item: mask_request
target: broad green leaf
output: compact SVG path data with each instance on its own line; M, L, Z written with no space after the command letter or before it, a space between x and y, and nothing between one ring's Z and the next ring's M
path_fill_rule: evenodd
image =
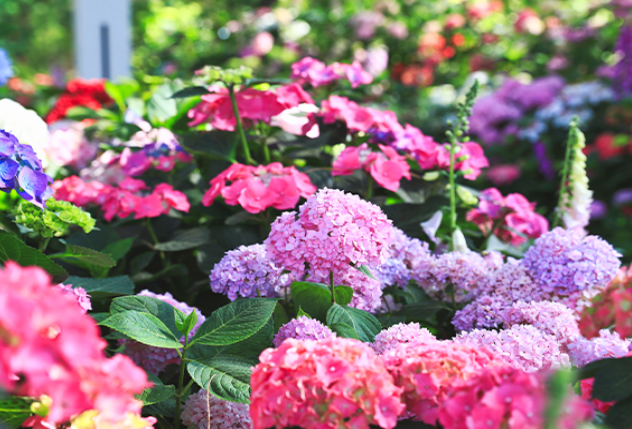
M273 313L273 317L275 332L283 325L287 323L290 319L284 307L282 306L280 300L276 305Z
M328 286L319 283L305 282L294 281L291 285L291 293L292 299L296 308L301 308L313 317L322 321L326 319L328 311L332 305L332 296Z
M380 332L381 326L378 320L368 312L357 309L351 307L334 304L327 313L327 326L342 324L350 326L357 334L358 339L364 342L370 342L374 341L375 335Z
M55 263L47 256L38 250L27 245L18 238L7 232L0 230L0 262L4 263L9 260L11 260L23 266L38 266L44 269L52 278L53 283L60 283L68 278L68 273L60 266Z
M132 275L136 274L141 271L149 265L153 259L156 253L155 251L148 251L140 254L134 257L130 262L130 274Z
M66 244L66 249L65 253L52 255L49 257L54 258L62 259L73 264L74 261L78 261L91 266L94 266L110 268L116 266L116 262L107 254L91 249L76 245Z
M277 299L265 298L253 298L251 299L237 300L215 311L199 328L192 340L191 344L198 342L206 345L219 346L232 344L246 339L257 333L268 321L271 317L277 303Z
M155 123L162 123L177 114L177 105L175 100L171 98L174 91L170 84L163 84L158 87L147 102L146 107L148 116L151 122Z
M144 406L158 403L169 399L173 397L176 393L176 389L174 385L155 384L152 388L145 389L142 393L136 396L136 398L142 401Z
M348 286L335 286L334 291L334 295L336 303L340 305L348 305L351 301L353 297L353 289Z
M200 386L219 398L229 401L249 404L250 390L250 380L252 363L239 357L226 355L195 361L189 362L187 366L187 370L195 382Z
M134 242L136 238L132 237L108 243L102 250L102 252L111 256L117 262L125 256L131 249Z
M606 414L605 422L608 428L615 429L628 429L632 428L632 397L627 397L613 405Z
M194 86L192 87L188 87L180 90L172 94L171 98L175 99L180 98L185 98L202 95L209 94L209 92L206 87L202 86Z
M199 247L209 241L209 232L207 228L201 227L190 229L177 231L167 242L159 243L154 246L155 249L161 251L180 251Z
M201 154L211 156L215 158L233 162L236 156L237 142L235 134L228 131L217 131L199 132L192 132L186 133L181 136L181 144L188 152Z
M427 302L419 302L406 305L397 313L405 316L410 319L425 321L432 321L437 312L443 309L451 309L446 303L435 301L429 301Z
M134 311L151 314L161 320L174 335L180 337L180 334L175 324L175 319L176 309L172 306L154 297L142 296L134 295L136 296L127 296L114 299L110 306L110 314L114 314L127 311Z
M0 422L9 428L16 429L20 427L24 420L33 414L30 408L32 400L27 398L8 396L0 398Z
M432 196L423 203L419 204L409 203L394 204L383 207L384 213L393 221L393 225L403 230L408 235L412 237L418 237L424 233L419 223L426 221L431 218L434 213L444 207L449 205L448 199L442 196Z
M164 401L143 407L143 413L147 413L148 415L157 416L155 415L163 416L168 418L172 418L175 416L176 402L175 398L171 398Z
M311 319L311 316L302 309L303 308L299 306L299 308L297 314L297 318L303 316L304 316Z
M355 266L353 267L364 274L368 277L374 280L377 280L372 273L369 267L365 265L361 265L359 266Z
M596 374L592 392L592 397L605 402L619 401L627 397L632 397L632 357L626 357L618 359L610 359Z
M345 323L334 323L327 326L340 337L347 338L355 339L360 340L359 336L356 330L351 326Z
M179 313L176 312L176 317L175 321L178 331L184 335L188 335L195 326L198 320L197 312L193 311L182 320L179 316L178 318Z
M100 325L108 327L129 337L141 343L157 347L176 349L182 348L182 345L174 335L161 320L151 314L134 311L126 311L114 314L107 319L101 322Z
M134 293L134 284L128 276L122 276L98 279L71 276L63 283L70 284L74 287L81 287L94 298L99 298L116 296L133 295Z

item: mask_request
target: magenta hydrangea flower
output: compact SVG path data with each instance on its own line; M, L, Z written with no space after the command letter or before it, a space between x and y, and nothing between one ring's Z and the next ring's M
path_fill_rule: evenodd
M59 290L66 295L73 297L76 301L78 305L82 310L85 315L89 310L92 310L91 301L91 297L83 288L79 287L74 288L70 285L60 283L55 287Z
M520 324L533 326L543 332L556 338L560 345L565 346L572 342L576 341L580 336L577 318L575 313L565 305L561 303L547 301L533 302L517 301L500 313L507 327Z
M269 255L276 265L293 273L300 279L305 271L305 264L309 264L309 275L320 277L328 277L330 272L343 271L351 264L377 267L386 261L389 256L392 226L390 221L379 207L363 200L357 195L347 194L339 190L323 189L311 196L300 208L297 216L295 212L285 213L272 223L270 236L265 241Z
M176 350L156 347L143 344L133 340L121 339L118 343L125 346L123 353L130 357L136 364L151 373L157 375L165 369L170 364L176 364L180 362ZM199 327L206 319L199 310L175 299L170 293L160 294L156 294L148 290L144 290L137 294L139 296L146 296L158 299L174 307L187 315L195 311L199 320L189 334L189 338L193 337ZM184 335L180 341L184 343Z
M266 247L261 243L248 246L241 246L234 250L227 252L220 262L215 265L210 275L210 284L213 292L224 294L232 301L240 297L266 297L277 296L279 292L290 284L291 280L287 274L283 274L283 270L275 265L269 258L266 252Z
M564 294L569 294L573 292L605 287L615 276L621 264L619 260L620 254L614 250L612 246L602 239L596 236L582 237L581 232L566 230L558 227L536 239L532 247L528 249L521 262L529 269L534 280L538 282L545 292L556 292Z
M547 370L570 366L569 356L562 351L555 337L544 333L533 326L527 325L515 325L510 328L499 331L475 330L459 335L453 340L458 343L483 346L493 351L495 355L501 358L509 364L528 372Z
M375 341L370 345L377 354L381 354L387 351L395 348L401 344L414 342L417 343L428 343L438 341L432 333L425 328L421 328L418 323L400 323L383 330L375 336Z
M181 416L184 423L188 428L197 429L252 429L252 421L249 414L249 405L221 400L203 389L189 396L184 404L183 411Z
M605 358L613 357L618 358L628 355L628 350L632 345L630 339L622 339L617 333L611 332L607 329L599 330L599 337L588 339L581 337L576 341L568 345L569 353L573 366L582 367L593 361Z
M278 347L285 340L289 338L298 339L305 339L318 340L336 336L334 332L328 327L324 325L319 321L303 315L290 321L281 327L275 336L273 342L275 347Z

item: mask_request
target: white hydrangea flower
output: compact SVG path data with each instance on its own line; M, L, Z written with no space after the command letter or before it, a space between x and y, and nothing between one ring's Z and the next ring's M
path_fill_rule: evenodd
M41 162L44 168L50 165L50 161L46 153L45 148L48 144L49 136L48 126L44 121L35 111L25 108L20 104L10 99L0 99L0 128L13 134L21 144L31 145Z

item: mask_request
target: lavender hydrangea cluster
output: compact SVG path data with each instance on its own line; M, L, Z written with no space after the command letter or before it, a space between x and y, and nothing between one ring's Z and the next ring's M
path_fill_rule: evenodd
M9 57L7 53L4 49L0 48L0 86L4 86L13 75L13 71L11 59Z
M249 414L249 406L246 404L231 402L220 399L203 389L191 395L190 395L184 404L182 415L182 420L187 427L193 429L252 429L252 421Z
M375 336L375 341L370 345L377 354L382 354L388 350L396 348L398 345L412 342L427 343L438 341L432 333L425 328L421 328L418 323L400 323L383 330Z
M274 347L279 347L283 341L289 338L298 339L304 339L319 340L335 336L335 333L328 327L324 325L319 321L303 315L292 320L281 327L273 340Z
M456 342L487 347L509 364L528 372L536 372L544 370L556 369L570 366L570 360L568 354L564 353L555 338L530 325L515 325L510 328L498 331L480 330L475 330L458 335L454 340Z
M618 358L626 356L631 345L631 339L623 339L616 333L610 332L607 328L599 331L599 337L588 339L581 337L574 342L568 345L569 353L573 366L582 367L593 361L610 357Z
M384 287L389 286L397 286L404 289L411 279L416 279L420 276L425 278L433 260L428 244L418 239L408 237L400 228L392 227L392 240L389 247L390 253L389 259L377 268L376 275L382 283Z
M614 67L614 73L613 84L618 94L622 95L629 95L632 91L632 26L626 25L621 28L615 47L615 51L621 55L621 59Z
M582 237L581 232L565 230L558 227L536 239L532 247L527 250L521 263L528 268L532 277L545 292L553 292L564 295L568 295L575 292L603 288L614 278L620 266L619 253L615 251L611 245L597 236Z
M130 357L138 366L153 374L157 375L165 369L170 364L176 364L180 362L178 355L176 350L156 347L143 344L133 340L121 339L119 344L124 346L123 353ZM194 311L196 312L198 319L196 324L189 334L189 337L193 337L205 319L199 310L175 299L170 293L160 294L156 294L148 290L144 290L136 295L151 297L158 299L174 307L187 315ZM180 341L184 343L184 335Z
M7 192L14 190L24 199L43 209L45 206L45 202L52 194L52 190L49 185L52 183L52 178L44 173L41 161L39 160L31 146L20 143L14 135L6 131L0 129L0 190Z
M265 246L261 243L248 246L241 246L234 250L227 252L220 262L216 264L210 274L210 284L213 292L224 294L232 301L240 297L267 297L276 296L290 284L290 276L283 274L283 270L274 264L268 257Z
M452 323L458 332L463 331L470 331L474 329L488 329L495 328L503 324L503 320L501 314L508 304L506 298L501 295L484 295L477 298L473 301L469 303L463 308L457 311L452 319Z

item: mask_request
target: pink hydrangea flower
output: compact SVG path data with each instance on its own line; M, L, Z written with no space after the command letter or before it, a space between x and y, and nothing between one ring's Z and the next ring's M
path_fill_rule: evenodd
M65 120L54 122L49 127L50 135L47 143L44 147L44 151L53 163L59 166L70 166L78 170L84 167L95 158L98 149L97 145L88 141L84 134L84 125L80 122L76 122Z
M85 289L78 287L74 288L70 285L62 284L60 283L55 287L60 291L66 295L74 298L79 306L82 310L84 314L91 310L92 310L90 295L86 293Z
M506 326L511 326L520 324L533 326L543 332L556 338L559 344L565 347L570 343L579 339L580 335L576 313L561 303L547 301L533 302L517 301L512 304L501 312L501 316Z
M432 425L436 424L440 405L445 399L450 389L462 384L486 367L504 364L496 359L491 351L483 347L466 345L443 341L425 343L405 343L385 352L380 356L388 370L392 375L396 385L403 389L402 398L406 405L406 410L414 415L414 419Z
M91 204L103 204L110 190L110 186L96 181L86 182L76 176L72 176L56 181L50 186L53 190L53 197L58 200L68 201L80 207L85 207Z
M275 347L279 347L284 340L291 338L300 340L304 339L319 340L335 336L337 335L328 327L324 325L319 321L305 316L300 316L283 325L275 336L273 342Z
M399 323L381 331L380 333L375 336L375 341L370 345L377 354L382 354L387 351L396 348L401 344L412 343L428 343L438 341L434 335L425 328L420 328L419 323Z
M184 404L182 415L182 420L186 427L193 429L251 429L253 425L249 413L249 406L246 404L231 402L220 399L203 389L191 395L190 395Z
M514 325L507 329L498 331L474 330L459 335L453 340L458 343L485 347L493 351L494 355L503 360L508 364L529 372L535 372L545 370L556 369L570 366L569 355L563 352L560 345L555 338L530 325Z
M398 417L405 409L400 400L401 389L395 386L383 363L368 345L356 340L331 337L320 341L286 339L277 349L267 349L260 355L260 362L253 370L251 381L252 390L250 412L254 429L283 428L297 426L305 429L328 428L349 428L366 427L370 424L386 429L391 429L396 426Z
M299 61L291 65L291 78L296 80L301 84L309 83L314 87L325 85L341 79L346 78L351 84L352 88L369 84L373 81L372 75L364 70L362 66L358 61L354 61L351 65L347 64L337 63L337 62L327 66L322 62L310 57L304 57Z
M298 202L300 197L306 198L313 194L318 189L311 182L307 175L298 171L294 166L284 167L279 162L257 167L240 164L234 164L210 181L211 188L204 194L202 205L211 206L218 196L222 196L228 205L240 205L247 211L254 214L261 212L270 207L282 210L294 208Z
M569 353L573 366L582 367L593 361L605 358L618 358L626 356L631 343L631 339L623 339L616 333L611 332L606 329L599 330L599 337L588 339L581 337L568 345Z
M0 329L3 333L0 343L0 387L12 395L40 398L44 394L53 399L46 419L50 424L65 423L72 417L89 410L97 410L104 422L117 422L123 414L140 412L139 402L132 396L151 386L144 371L134 365L128 357L120 355L108 359L104 352L107 343L100 338L100 333L95 321L78 306L75 298L54 287L45 271L37 267L23 268L9 260L0 274L3 280L0 284Z
M176 364L181 362L175 349L168 349L151 346L137 342L133 340L121 339L118 344L126 346L122 353L128 356L138 365L150 373L157 375L165 369L170 364ZM143 290L137 295L152 297L160 300L183 312L187 315L194 311L196 312L198 319L196 324L189 334L189 338L193 336L199 327L206 319L197 308L191 307L185 303L175 300L170 293L160 294L156 294L148 290ZM182 336L181 342L184 343L184 336Z

